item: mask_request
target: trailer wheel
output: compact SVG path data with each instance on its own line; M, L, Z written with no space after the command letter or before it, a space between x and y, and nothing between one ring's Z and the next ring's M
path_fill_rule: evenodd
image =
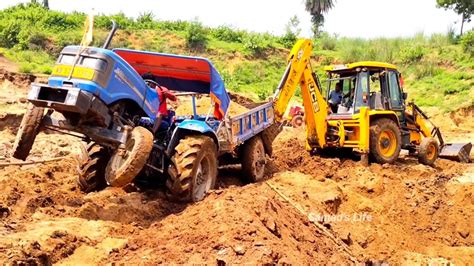
M131 132L125 144L125 149L118 149L114 152L107 165L105 176L105 178L108 184L115 187L123 187L132 182L135 177L137 176L144 166L148 158L153 146L153 134L148 130L142 127L135 127Z
M418 157L418 161L422 164L433 166L439 154L439 148L438 144L436 140L430 137L427 137L423 139L422 140L419 147Z
M41 126L41 121L43 117L44 113L44 108L37 107L32 104L29 104L26 112L23 117L19 128L16 137L13 148L13 157L21 160L25 160L30 152L36 137L40 130Z
M169 177L166 183L169 198L176 201L189 202L196 202L202 200L209 191L214 188L217 176L217 150L216 145L210 137L204 136L187 136L179 142L172 157L168 170Z
M291 123L292 127L297 128L301 127L303 125L304 121L304 119L302 115L296 115L292 118Z
M373 122L370 127L370 155L375 162L383 164L384 163L392 163L398 158L401 148L401 135L400 130L395 122L389 119L385 118L381 118Z
M86 193L102 190L106 187L105 172L106 167L108 161L110 157L110 153L108 149L94 142L90 142L89 144L82 146L82 152L79 157L78 173L77 180L80 190Z
M242 170L244 179L249 182L257 182L263 179L266 161L265 160L265 151L263 142L260 136L255 136L246 142L244 145L241 157Z

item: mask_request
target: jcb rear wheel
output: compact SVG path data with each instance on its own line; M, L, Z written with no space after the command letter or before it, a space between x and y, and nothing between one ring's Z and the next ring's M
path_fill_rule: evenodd
M214 188L217 176L217 150L216 145L210 137L204 136L188 136L180 140L179 144L175 147L175 152L172 157L168 170L169 177L166 182L166 186L168 190L168 197L172 200L184 202L196 202L202 200L211 189Z
M398 158L401 148L401 135L400 130L395 122L389 119L381 118L371 123L370 130L370 155L373 160L378 163L384 164L385 163L392 163Z
M433 166L439 154L439 146L436 140L430 137L427 137L422 140L419 147L418 157L418 161L422 164Z
M123 187L133 181L136 176L137 176L144 166L148 158L153 146L153 134L148 130L142 127L135 127L131 132L125 144L125 149L117 149L110 159L107 166L105 177L108 184L115 187Z
M44 108L37 107L32 104L29 104L26 112L23 117L19 128L16 137L13 148L13 157L21 160L25 160L30 152L36 137L39 132L41 127L41 123L44 113Z
M263 179L264 175L266 160L265 155L265 151L263 142L260 136L256 136L251 139L247 141L244 145L241 158L242 169L242 173L245 181L252 182L257 182Z

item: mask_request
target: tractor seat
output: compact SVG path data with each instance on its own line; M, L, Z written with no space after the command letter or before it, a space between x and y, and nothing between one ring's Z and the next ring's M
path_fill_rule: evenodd
M370 95L370 100L369 105L371 109L376 110L383 110L384 108L382 102L382 96L380 92L372 92Z

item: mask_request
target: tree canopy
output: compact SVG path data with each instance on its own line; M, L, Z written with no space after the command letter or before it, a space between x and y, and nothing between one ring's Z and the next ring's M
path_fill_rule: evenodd
M438 7L441 7L447 9L452 9L458 14L462 16L461 31L461 36L463 33L463 27L465 22L469 22L471 21L471 17L474 13L474 1L472 0L436 0Z
M305 0L305 7L312 17L313 31L315 35L319 35L320 33L321 27L323 26L324 22L324 16L323 14L328 12L334 6L335 0Z

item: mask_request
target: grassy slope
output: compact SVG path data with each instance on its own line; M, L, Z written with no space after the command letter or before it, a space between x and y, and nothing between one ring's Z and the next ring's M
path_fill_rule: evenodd
M364 60L379 60L397 64L404 75L409 98L415 100L420 106L431 106L443 112L474 105L474 60L457 45L444 35L425 36L419 34L411 38L379 39L372 40L337 38L326 35L315 41L314 57L315 61L313 66L323 80L325 75L321 70L323 65ZM215 29L204 28L204 33L207 37L207 44L204 49L187 49L186 37L189 32L189 22L158 22L143 16L137 21L129 19L120 14L113 17L126 28L119 31L111 46L136 49L207 57L212 60L225 80L228 89L245 94L256 99L263 99L271 94L278 83L284 70L286 57L289 51L282 44L281 37L264 34L255 34L223 27ZM50 73L56 56L63 46L69 44L77 44L80 40L83 14L66 14L59 12L41 10L37 7L26 7L0 11L0 25L6 25L16 18L20 19L30 12L47 18L45 22L35 23L29 34L38 38L30 37L9 48L0 47L0 53L10 60L21 63L20 71ZM109 17L101 16L96 18L95 44L99 45L105 38ZM23 18L20 23L28 23ZM62 24L69 27L61 28ZM30 26L22 24L23 28ZM23 36L20 30L18 36Z

